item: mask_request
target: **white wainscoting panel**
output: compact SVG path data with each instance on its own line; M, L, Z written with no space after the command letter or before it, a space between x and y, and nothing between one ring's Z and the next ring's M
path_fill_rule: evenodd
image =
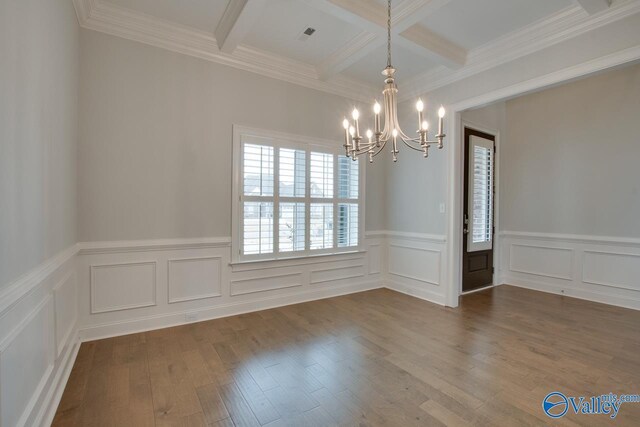
M61 355L67 342L72 335L77 321L77 283L75 271L70 271L53 289L53 293L55 309L55 322L56 352L56 358Z
M49 295L43 302L30 313L0 348L0 376L1 380L0 399L0 407L2 411L1 425L8 426L24 425L53 371L55 359L53 300Z
M146 261L144 262L132 262L111 264L91 265L91 313L95 314L116 311L152 306L156 304L156 261Z
M0 297L0 425L13 427L49 425L52 420L78 349L77 330L77 310L75 268L77 249L76 244L38 266L5 288Z
M310 271L310 283L313 285L318 285L330 283L337 281L349 280L361 278L365 276L364 264L365 260L362 256L357 258L347 259L340 261L312 267Z
M501 251L499 265L504 267L497 273L501 284L508 284L630 308L640 309L640 239L593 236L519 232L504 231L499 234Z
M440 282L440 263L441 254L439 250L417 247L403 244L393 243L389 245L390 249L389 258L389 274L406 278L417 281L439 286Z
M592 284L636 291L640 292L640 254L615 252L610 252L592 251L588 250L583 252L582 274L583 282Z
M383 267L383 245L380 243L373 243L369 245L369 274L381 274Z
M231 290L230 295L235 296L251 294L288 288L298 287L303 285L303 281L302 274L298 272L277 274L273 275L264 275L264 271L262 277L254 277L239 279L234 279L231 283Z
M212 257L173 259L168 260L168 302L172 303L188 301L207 298L218 297L222 295L222 268L221 264L222 260L221 256Z
M446 237L413 233L386 232L388 240L388 271L385 280L386 286L392 289L436 303L444 305L446 296L444 286L440 286L445 269L443 263L445 258L444 254L446 250Z
M143 331L274 307L382 287L384 268L384 236L374 236L365 238L361 250L342 254L321 255L305 258L232 264L230 238L168 239L158 241L100 242L81 243L77 266L80 334L82 341Z
M572 280L573 262L573 249L567 248L561 248L536 244L525 244L511 243L510 248L509 267L510 271L567 280Z

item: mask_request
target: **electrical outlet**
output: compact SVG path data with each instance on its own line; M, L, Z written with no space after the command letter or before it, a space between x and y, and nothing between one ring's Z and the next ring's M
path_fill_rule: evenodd
M195 312L185 313L185 321L190 322L197 321L198 319L198 313Z

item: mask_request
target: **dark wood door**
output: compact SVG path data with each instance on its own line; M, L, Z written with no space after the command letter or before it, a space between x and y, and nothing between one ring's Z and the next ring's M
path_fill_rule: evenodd
M463 233L463 260L462 291L469 291L491 285L493 281L493 240L495 228L494 223L494 180L495 136L469 128L465 128L464 136L465 146L464 176Z

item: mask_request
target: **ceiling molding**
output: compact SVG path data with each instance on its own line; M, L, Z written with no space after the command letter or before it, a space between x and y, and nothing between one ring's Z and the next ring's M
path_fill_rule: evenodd
M579 6L570 6L546 18L470 51L467 56L467 64L459 70L451 70L442 66L404 81L400 101L404 101L447 85L527 55L541 50L640 12L640 0L620 0L605 12L594 15L589 15Z
M386 43L386 39L383 38L367 31L363 31L338 50L334 52L316 67L319 77L324 80L343 71L347 68Z
M577 5L581 6L589 15L601 12L607 10L611 5L611 0L574 0L579 4Z
M228 5L215 31L215 35L220 51L227 53L232 53L250 31L266 5L266 0L230 0Z
M369 102L377 92L376 88L353 79L337 76L328 81L321 81L314 66L242 45L238 46L232 54L221 52L213 33L197 30L100 0L73 0L80 27L101 32L221 64L244 70L309 88L357 100Z

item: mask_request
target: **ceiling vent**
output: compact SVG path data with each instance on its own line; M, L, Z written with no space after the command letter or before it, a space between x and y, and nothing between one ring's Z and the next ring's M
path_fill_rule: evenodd
M310 36L314 34L316 30L314 28L308 27L303 32L302 31L298 37L298 40L302 41L306 41Z

